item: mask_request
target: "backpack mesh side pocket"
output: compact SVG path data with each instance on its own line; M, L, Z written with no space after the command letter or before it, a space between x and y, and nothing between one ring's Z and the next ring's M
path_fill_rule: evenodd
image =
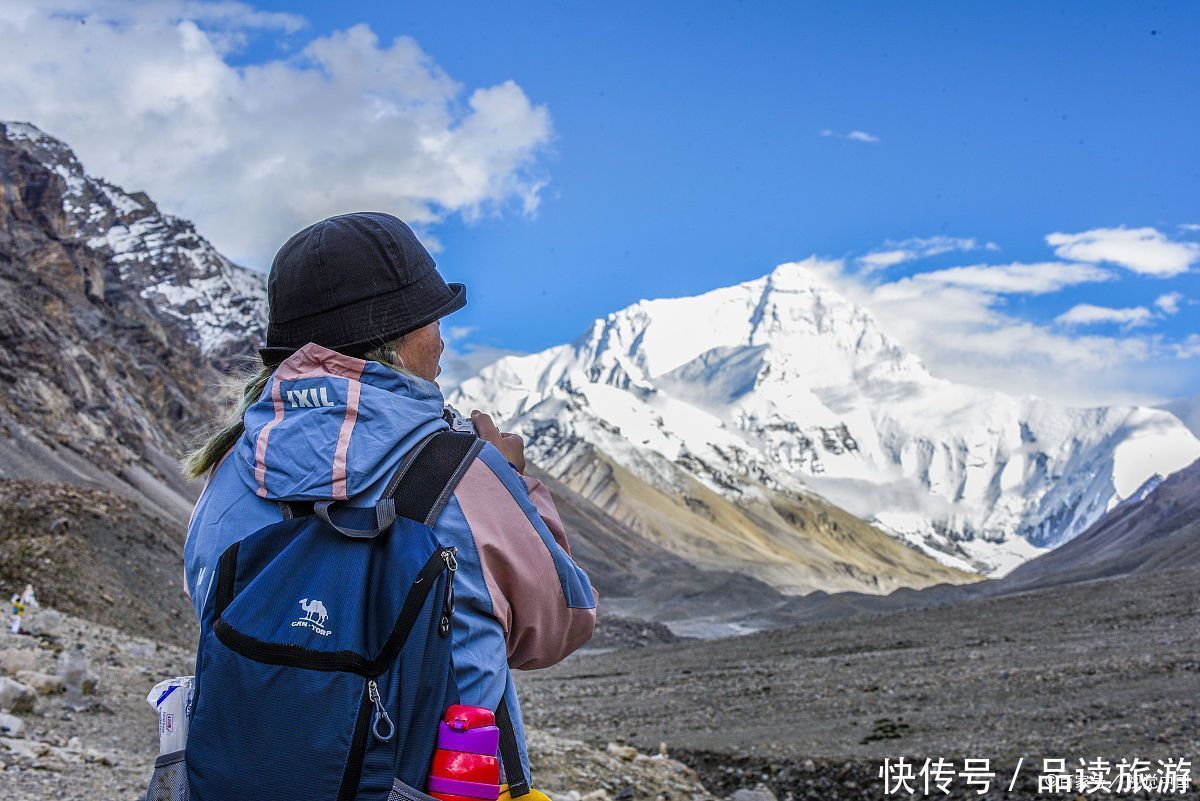
M184 750L160 756L156 759L153 774L143 801L190 801Z
M391 792L389 793L387 801L438 801L435 798L414 788L397 778L394 780Z

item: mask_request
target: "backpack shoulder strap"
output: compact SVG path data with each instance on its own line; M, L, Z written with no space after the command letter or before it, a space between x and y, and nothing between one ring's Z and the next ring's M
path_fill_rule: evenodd
M376 506L376 526L371 529L350 529L333 522L328 512L334 501L321 501L314 503L280 502L286 520L314 513L345 536L363 539L373 538L389 528L397 517L404 517L431 527L443 510L459 481L485 443L473 434L448 430L442 430L430 435L413 447L402 459L397 469L387 484Z
M464 474L485 443L474 434L443 430L426 439L410 464L402 464L384 490L383 497L394 499L396 514L432 527L448 502L451 495Z
M502 698L495 712L496 724L500 732L499 750L511 799L529 794L531 787L529 779L526 775L521 760L517 736L506 699Z

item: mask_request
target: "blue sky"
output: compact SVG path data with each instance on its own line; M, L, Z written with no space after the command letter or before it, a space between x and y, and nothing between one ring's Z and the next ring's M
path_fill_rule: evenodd
M509 214L467 225L454 217L437 229L444 272L469 282L473 306L453 322L477 328L481 341L526 351L572 339L590 320L642 298L689 294L761 275L778 263L817 254L834 257L865 252L890 239L943 235L995 242L1001 252L980 254L993 262L1053 260L1046 234L1118 226L1151 226L1176 237L1178 224L1200 223L1200 8L1187 4L770 3L383 4L262 4L280 10L300 8L318 31L367 22L383 39L409 34L452 76L472 87L512 79L552 114L556 140L541 165L550 180L535 218ZM1192 274L1167 281L1133 275L1050 294L1010 298L1021 314L1044 323L1078 303L1125 306L1149 304L1169 290L1200 299L1200 281ZM1158 324L1164 334L1178 336L1200 330L1194 315L1176 314ZM976 261L957 253L903 266L892 274ZM863 142L819 135L823 130L868 132L880 141Z
M973 353L934 336L943 281L925 299L878 310L882 319L907 314L904 340L944 375L1077 401L1160 398L1200 392L1200 326L1193 301L1200 300L1200 260L1189 257L1200 217L1200 7L1192 3L535 3L257 2L254 9L291 14L286 22L236 23L215 16L197 23L209 35L234 30L218 54L234 72L272 63L300 71L311 42L366 24L385 50L396 37L411 37L434 71L458 84L445 113L466 115L472 90L514 82L527 105L518 124L533 132L512 148L503 169L517 187L470 195L436 194L419 209L445 276L469 284L472 304L447 322L471 331L455 344L529 351L570 340L595 318L642 298L691 294L760 276L779 263L814 256L836 261L839 284L871 306L895 296L879 289L914 275L965 265L1079 264L1083 252L1105 279L1073 280L1057 291L995 290L975 299L992 343ZM996 343L1025 324L1063 341L1024 365L1020 345L996 358ZM869 270L859 258L873 250L944 251ZM219 216L205 229L205 210L177 192L181 206L221 245ZM73 140L84 159L119 173L116 160ZM1173 266L1126 255L1140 247L1162 250ZM322 137L308 117L299 123L323 149L347 140ZM1110 231L1056 247L1046 237ZM1110 232L1123 228L1143 231L1125 248ZM256 135L270 140L279 126L272 117ZM233 255L259 262L265 246ZM1120 314L1071 310L1080 306L1122 310ZM390 69L367 58L356 69ZM367 78L357 103L372 102ZM353 185L336 202L353 203Z

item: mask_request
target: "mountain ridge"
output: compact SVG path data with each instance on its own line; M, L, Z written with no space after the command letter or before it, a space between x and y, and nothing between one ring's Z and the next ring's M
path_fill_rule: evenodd
M138 501L147 509L177 520L186 520L196 490L182 475L177 462L188 442L216 417L222 401L208 389L221 381L220 365L236 350L226 344L204 353L201 334L179 310L166 308L146 286L165 284L178 271L181 285L198 267L177 241L125 250L147 255L122 262L106 243L94 241L98 232L138 221L194 238L190 227L154 212L148 198L137 199L87 177L68 147L26 124L0 123L0 378L7 390L0 394L0 476L66 482L100 488Z
M785 263L763 277L689 297L641 301L594 321L577 340L532 355L504 357L459 385L449 402L494 410L529 438L534 460L555 450L546 422L554 421L562 435L588 440L653 484L666 478L646 457L653 452L731 498L754 497L763 490L818 493L951 566L999 575L1044 549L1071 539L1155 472L1167 473L1200 456L1200 442L1168 412L1138 407L1063 408L1032 396L1016 398L934 377L918 358L880 328L873 316L832 289L819 275L817 262Z
M143 191L128 192L106 181L88 174L70 147L27 122L0 122L5 139L63 180L61 195L66 225L61 235L82 241L90 249L108 257L111 274L107 280L118 282L150 302L150 310L168 324L174 323L204 355L218 361L253 354L252 344L264 338L266 314L266 276L230 262L196 231L192 222L163 212ZM103 300L103 275L92 275L90 288L93 298Z

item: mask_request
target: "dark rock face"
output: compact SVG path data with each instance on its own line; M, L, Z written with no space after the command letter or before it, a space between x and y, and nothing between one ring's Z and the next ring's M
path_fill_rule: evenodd
M0 123L0 476L63 481L104 488L134 498L176 520L185 519L194 491L183 479L176 464L190 440L214 418L220 405L210 391L220 378L219 368L237 353L250 354L261 336L261 280L225 261L187 224L163 214L143 195L130 195L86 175L68 147L24 124ZM208 302L195 288L203 280Z
M265 309L264 277L229 263L186 222L162 213L144 193L131 194L86 174L69 147L24 123L0 123L0 522L0 590L10 592L32 582L46 602L99 622L182 644L193 640L192 615L181 588L180 553L186 520L198 488L185 481L178 463L190 443L219 414L221 402L213 393L224 367L238 356L251 355L262 338Z

